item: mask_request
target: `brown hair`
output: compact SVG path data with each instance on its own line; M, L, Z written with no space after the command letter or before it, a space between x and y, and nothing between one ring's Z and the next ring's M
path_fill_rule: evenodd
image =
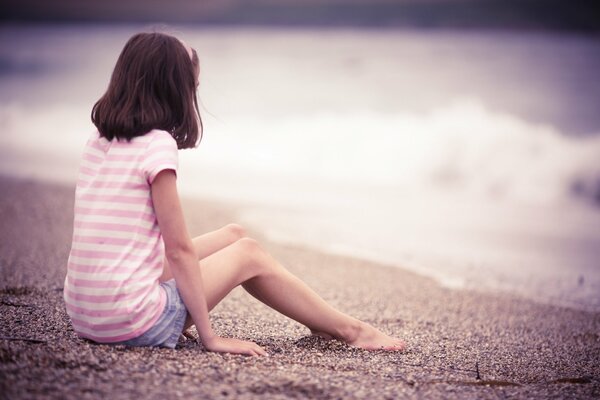
M180 149L195 147L202 135L202 122L198 108L196 89L198 84L199 66L198 57L194 49L191 60L186 48L178 38L162 33L139 33L130 38L123 49L116 63L107 91L94 105L92 111L92 121L97 128L101 136L107 139L130 140L135 137L141 136L154 129L165 130L173 136Z

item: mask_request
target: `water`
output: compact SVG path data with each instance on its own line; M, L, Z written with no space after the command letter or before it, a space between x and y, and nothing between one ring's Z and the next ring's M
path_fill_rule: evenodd
M241 222L258 228L274 240L313 246L328 251L368 258L426 274L449 286L513 292L542 301L589 309L600 309L600 134L600 79L600 40L569 35L480 32L373 30L307 30L181 27L173 30L198 50L201 60L201 95L206 133L200 148L181 152L180 191L239 204ZM103 93L116 58L127 38L142 27L134 26L2 26L0 32L0 172L74 182L79 152L92 126L89 120L91 105Z

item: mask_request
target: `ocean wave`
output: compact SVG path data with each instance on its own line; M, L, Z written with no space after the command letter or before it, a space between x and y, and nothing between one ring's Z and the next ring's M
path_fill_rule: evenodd
M257 176L309 180L357 186L373 185L416 190L437 190L493 200L544 204L568 201L586 202L600 206L600 135L569 136L548 125L534 124L510 115L494 112L475 99L462 99L426 113L376 113L368 111L359 114L325 113L311 116L299 115L274 118L236 117L226 124L207 122L207 133L198 153L184 158L192 169L200 168L210 171L225 171L242 176L251 172ZM5 151L15 151L25 155L23 162L28 163L26 153L75 159L92 127L87 117L87 109L65 104L53 105L37 110L15 104L0 106L0 143Z
M600 135L570 136L549 125L532 123L511 115L490 111L477 99L460 99L426 113L376 113L368 110L358 114L326 113L309 116L301 115L262 119L245 116L207 130L206 150L196 162L200 167L221 169L267 176L276 176L357 185L372 185L419 190L433 189L496 200L544 204L576 200L597 204L600 191Z

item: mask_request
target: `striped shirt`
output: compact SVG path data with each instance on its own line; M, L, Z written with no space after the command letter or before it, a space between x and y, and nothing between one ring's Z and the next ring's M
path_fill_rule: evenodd
M130 141L107 140L95 132L88 141L83 152L75 194L74 223L73 239L64 286L64 300L75 331L81 336L102 343L119 342L137 337L153 326L165 308L166 296L158 281L163 271L164 245L155 214L150 191L151 184L159 172L166 169L177 171L178 162L177 145L172 136L164 131L153 130L145 135L135 138Z

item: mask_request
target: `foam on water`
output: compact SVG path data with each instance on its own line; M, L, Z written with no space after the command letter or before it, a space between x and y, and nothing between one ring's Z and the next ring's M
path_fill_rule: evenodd
M528 123L514 116L491 112L475 99L453 101L446 106L423 113L380 114L367 111L351 115L328 113L306 117L301 115L264 119L245 117L228 121L227 125L211 129L211 137L206 137L206 146L212 149L189 160L200 165L212 166L224 171L240 171L267 176L285 176L300 179L311 179L356 186L371 185L425 189L435 187L494 200L549 204L567 200L572 194L594 196L600 177L600 166L596 161L600 152L600 136L569 137L546 125Z

